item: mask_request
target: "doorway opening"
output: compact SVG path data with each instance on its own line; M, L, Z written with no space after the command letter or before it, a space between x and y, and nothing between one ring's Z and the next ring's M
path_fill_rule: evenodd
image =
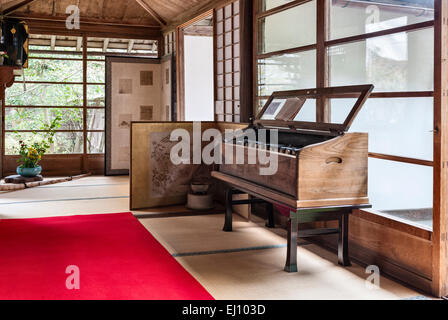
M214 121L214 49L213 14L210 12L179 28L179 38L181 43L183 43L183 49L179 56L179 62L182 71L180 75L179 92L179 109L180 120L185 121Z

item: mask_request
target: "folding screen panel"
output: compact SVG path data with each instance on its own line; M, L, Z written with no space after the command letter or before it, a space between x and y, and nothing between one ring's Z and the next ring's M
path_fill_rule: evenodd
M201 181L211 179L210 173L214 165L194 164L192 157L189 164L174 165L170 158L171 150L178 142L170 141L170 136L173 131L179 129L185 129L192 137L194 122L133 122L131 132L132 141L131 148L131 178L130 210L136 210L173 205L182 205L186 203L190 185L193 179ZM238 124L211 122L201 122L201 132L211 129L219 130L223 134L226 129L239 130L245 128L248 124ZM217 193L224 188L216 189ZM206 143L202 147L206 147Z
M106 94L107 98L106 105L106 160L105 175L124 175L129 174L130 164L130 129L132 121L162 121L166 120L167 112L162 104L162 92L161 87L162 75L160 59L126 58L106 57L106 73L107 81Z

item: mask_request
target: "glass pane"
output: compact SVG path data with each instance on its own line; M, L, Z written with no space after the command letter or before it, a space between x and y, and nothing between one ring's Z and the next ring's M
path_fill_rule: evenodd
M259 0L260 6L261 11L266 11L271 9L288 3L293 1L295 0Z
M46 60L30 59L28 68L24 69L26 81L57 82L83 82L83 65L82 61L62 60ZM23 77L16 77L16 82L23 81Z
M289 99L274 99L265 111L261 119L264 120L272 120L293 121L316 122L316 99L302 99L302 100L291 98Z
M218 21L222 21L223 19L223 8L219 8L221 9L216 10L216 20Z
M105 128L105 110L103 109L88 109L87 112L87 130L104 130Z
M55 49L57 51L77 51L76 47L66 47L56 46Z
M258 115L258 114L263 108L267 102L267 99L258 99L258 102L256 106L257 109L255 113Z
M275 91L280 91L312 88L316 87L316 54L315 50L297 53L287 54L258 60L258 81L259 87L258 96L269 96Z
M433 91L434 47L434 40L433 27L408 33L404 32L370 39L363 41L340 45L329 48L331 85L335 86L373 83L377 92L398 91Z
M433 207L433 168L429 167L383 160L375 159L369 159L369 197L374 209L381 211L412 209L424 209Z
M294 121L312 122L316 122L317 121L316 100L314 99L307 99L297 116L295 117Z
M83 85L63 84L50 85L40 84L28 84L25 91L22 83L15 83L12 87L6 90L6 105L37 106L83 106Z
M58 132L54 138L55 142L47 154L78 154L83 153L83 132L72 132L68 133L64 132ZM29 144L36 142L40 142L43 138L43 134L41 133L36 134L30 133L5 133L5 151L6 155L17 155L19 150L19 142L20 140L24 141Z
M53 36L37 36L39 37L47 38L39 40L47 43L43 45L33 45L34 42L35 44L36 39L36 35L31 35L29 50L37 50L44 51L42 50L49 51L54 51L51 47L51 39L49 39ZM65 40L67 46L57 45L61 43L61 39L56 39L56 45L54 48L55 51L62 51L73 52L77 51L77 41L72 39L73 40ZM81 52L82 50L82 44L80 50Z
M261 118L261 119L266 120L274 120L283 107L286 102L286 99L274 99L269 105L263 114Z
M240 4L239 1L235 1L233 4L233 13L235 14L239 13L239 8Z
M434 19L434 1L403 1L398 5L393 5L376 1L374 5L371 1L358 1L350 5L346 0L331 0L331 15L330 20L331 24L330 29L330 38L335 39L372 32L380 31L427 21Z
M232 15L232 4L228 5L224 8L224 17L227 18L231 17Z
M103 132L88 132L87 143L87 153L91 154L104 153L105 151L105 133Z
M374 98L367 101L355 120L350 130L352 132L369 132L369 149L371 152L395 155L428 160L433 160L433 132L433 98L392 98L386 99ZM350 109L346 106L353 105L353 99L334 99L331 103L332 118L333 122L345 118Z
M105 56L103 55L88 55L87 58L89 60L105 60Z
M88 85L87 88L87 100L88 98L87 105L90 106L101 106L101 107L105 106L105 86L103 85Z
M87 64L87 82L90 83L105 83L105 62L93 61L88 61Z
M60 130L83 130L83 113L82 109L52 108L5 108L5 124L6 130L42 130L44 125L49 124L58 116L62 119Z
M258 50L261 53L265 53L303 46L316 43L316 1L312 1L285 11L262 18L259 22L260 26L260 46Z
M310 110L315 116L316 111L315 106L316 106L315 102L310 99L301 98L293 97L289 98L277 98L272 101L267 108L264 113L261 119L266 120L293 121L293 120L300 121L308 121Z
M331 107L331 122L333 123L342 124L346 120L348 115L353 108L353 107L357 100L355 99L329 99L329 102L328 102ZM365 104L362 110L366 108ZM359 117L359 113L358 116L356 117Z

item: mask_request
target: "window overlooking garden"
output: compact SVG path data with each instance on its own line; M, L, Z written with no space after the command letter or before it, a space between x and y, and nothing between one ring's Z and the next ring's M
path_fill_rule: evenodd
M130 40L55 36L31 35L30 39L28 68L25 68L22 76L16 78L14 85L6 91L5 106L5 155L17 155L19 151L19 140L25 140L31 142L38 141L45 132L45 126L57 117L61 118L54 139L55 143L48 152L52 154L104 154L105 143L105 55L113 55L154 56L157 52L157 48L152 40ZM88 44L86 50L82 50L84 43Z

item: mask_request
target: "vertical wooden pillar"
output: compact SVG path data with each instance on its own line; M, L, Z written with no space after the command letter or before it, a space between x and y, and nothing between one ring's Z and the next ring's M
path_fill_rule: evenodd
M444 0L435 0L435 21L434 32L435 36L434 67L434 74L435 78L434 83L434 193L433 228L433 259L432 268L433 272L432 286L433 294L438 297L448 295L447 260L447 227L448 221L447 217L448 201L447 189L448 171L448 19L448 2Z
M328 14L327 14L329 6L328 0L317 1L317 37L316 41L317 46L316 55L317 59L316 64L316 87L320 88L327 87L329 83L328 66L328 56L325 42L327 39L327 28ZM316 102L317 122L330 122L331 114L329 101L326 99L318 98Z
M159 59L163 57L165 53L164 50L165 45L164 44L164 36L162 36L157 39L158 57Z
M0 173L1 175L0 179L1 178L5 177L5 173L3 167L3 166L5 162L5 89L6 91L4 83L0 83L0 93L1 113L1 154L0 165L1 169Z
M177 37L176 46L176 55L177 85L177 121L185 121L185 89L184 85L185 81L184 68L184 39L183 28L184 27L180 26L176 28L176 39Z
M218 96L218 82L217 53L217 16L216 9L214 9L213 12L213 77L214 85L213 83L214 93L213 107L214 113L214 121L219 121L218 116L217 110Z
M83 173L87 173L89 169L88 167L87 154L87 145L88 147L87 141L88 137L87 132L87 107L88 103L87 84L87 66L88 68L87 59L87 49L88 45L87 41L87 37L83 34L83 42L82 40L83 46L83 147L82 170Z
M5 175L3 168L5 161L5 118L6 112L5 107L6 103L5 92L7 88L13 85L15 77L14 74L14 67L6 66L0 66L0 93L1 115L1 119L0 123L1 129L1 143L0 147L1 151L0 164L0 171L1 177L4 177Z
M240 92L240 122L249 122L249 119L254 117L253 85L253 16L254 12L253 7L254 4L252 0L240 0L240 9L239 13L240 17Z
M251 29L252 31L253 42L252 47L253 54L252 65L253 72L252 73L252 102L253 100L252 112L255 116L257 115L258 101L257 97L258 95L258 61L257 56L259 51L260 33L260 27L258 23L257 14L261 9L259 6L263 4L260 0L251 0L252 4L253 18L253 24Z

